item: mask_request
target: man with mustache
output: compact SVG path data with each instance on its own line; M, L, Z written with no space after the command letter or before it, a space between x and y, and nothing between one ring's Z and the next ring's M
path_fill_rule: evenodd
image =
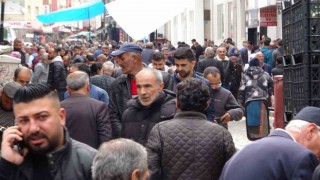
M211 98L211 101L214 105L214 109L208 109L210 112L210 110L214 111L215 118L220 117L222 121L214 121L227 128L227 123L232 120L241 120L244 114L244 107L240 106L235 98L230 91L222 87L221 78L221 74L218 68L214 67L207 67L204 71L204 76L210 83L211 89L213 90L214 94L213 98Z
M117 78L111 85L110 100L109 106L110 118L112 125L112 134L114 138L120 137L121 132L121 127L122 119L121 117L123 113L127 108L127 103L130 99L135 97L138 95L136 82L135 75L144 68L141 55L142 49L137 45L133 43L127 43L120 47L120 49L111 53L114 58L116 63L121 67L122 75ZM164 88L165 89L173 90L174 84L172 78L169 73L164 72L160 72L163 76Z
M182 81L189 78L195 78L201 80L201 82L205 83L209 88L210 86L209 81L203 77L202 76L202 75L197 73L194 69L195 63L196 65L196 60L195 55L191 49L187 47L180 47L175 51L174 56L175 63L176 67L176 71L173 74L173 79L176 85ZM205 110L205 114L206 114L208 120L213 121L213 111L209 111ZM213 109L213 104L210 104L208 108L209 109ZM213 96L212 91L210 88L210 94L211 98Z
M91 166L96 150L86 145L71 139L65 126L66 114L65 110L61 108L57 92L42 84L30 84L22 87L16 92L13 100L13 104L16 126L12 126L6 129L3 133L3 139L1 144L0 175L0 180L23 180L32 179L51 180L72 179L83 180L92 179L91 174Z
M147 141L150 132L154 125L162 121L168 120L173 118L176 112L175 94L171 91L167 90L163 90L164 85L162 77L161 71L154 69L144 69L136 74L136 83L137 87L138 97L131 99L128 103L128 109L123 112L122 119L122 137L132 139L140 144L145 145Z

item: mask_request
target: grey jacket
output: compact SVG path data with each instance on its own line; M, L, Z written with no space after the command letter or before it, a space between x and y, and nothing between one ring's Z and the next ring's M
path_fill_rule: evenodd
M224 114L228 112L231 116L231 119L234 120L241 120L244 114L244 109L245 108L240 105L239 104L230 91L222 87L221 88L221 89L213 93L213 97L212 99L214 102L214 116L216 117L220 117L224 115Z
M91 165L94 157L96 153L96 150L87 145L71 139L66 129L64 130L65 137L65 144L59 149L53 152L46 154L43 158L48 161L48 166L49 174L53 180L69 180L73 179L82 180L88 180L92 179L91 170ZM28 154L25 158L24 162L19 166L17 166L9 162L4 159L0 159L0 180L32 180L34 177L34 171L37 171L33 165L35 163L42 163L34 161L41 158L38 157L41 155L34 155Z
M33 84L38 83L43 84L47 84L48 77L49 67L47 64L43 64L40 60L40 62L36 64L33 75L32 76L32 82Z

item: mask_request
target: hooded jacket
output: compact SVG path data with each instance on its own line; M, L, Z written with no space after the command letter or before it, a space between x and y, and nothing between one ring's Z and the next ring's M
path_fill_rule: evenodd
M239 90L239 103L244 106L246 102L251 100L254 99L263 99L267 100L267 99L269 95L268 91L273 92L273 81L269 74L261 69L260 67L254 66L250 66L242 78L241 86Z
M66 73L65 69L61 56L57 56L50 62L49 67L48 79L47 84L51 85L54 89L59 90L66 90L67 83L66 82Z

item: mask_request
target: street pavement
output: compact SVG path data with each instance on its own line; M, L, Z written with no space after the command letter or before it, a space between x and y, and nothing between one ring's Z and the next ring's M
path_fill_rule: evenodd
M247 137L246 132L246 124L245 117L243 117L242 120L238 121L232 121L228 123L228 129L232 136L235 144L235 146L237 149L241 149L247 145L248 144L252 143L254 141L250 141ZM270 118L269 116L270 123L271 129L272 127L271 132L273 129L272 123L273 125L273 120L272 113L270 113Z

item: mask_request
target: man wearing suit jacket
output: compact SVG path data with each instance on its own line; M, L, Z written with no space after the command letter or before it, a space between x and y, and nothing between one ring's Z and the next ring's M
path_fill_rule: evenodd
M242 66L243 64L243 66L249 62L249 59L250 55L255 53L255 52L258 48L256 45L255 47L251 41L244 41L243 43L244 47L239 50L241 58L243 62Z
M61 105L66 111L66 126L69 131L71 137L96 149L104 142L111 140L112 132L109 117L107 104L89 97L90 86L89 81L89 76L84 72L80 71L76 71L67 76L67 89L71 96L63 101L62 100Z
M320 108L312 107L305 107L296 115L294 119L289 122L285 129L277 129L267 137L248 145L237 153L228 161L224 167L220 180L247 180L251 179L268 180L305 179L311 179L314 171L316 167L319 163L318 159L320 156L320 131L319 133L320 120L319 116L320 112Z

